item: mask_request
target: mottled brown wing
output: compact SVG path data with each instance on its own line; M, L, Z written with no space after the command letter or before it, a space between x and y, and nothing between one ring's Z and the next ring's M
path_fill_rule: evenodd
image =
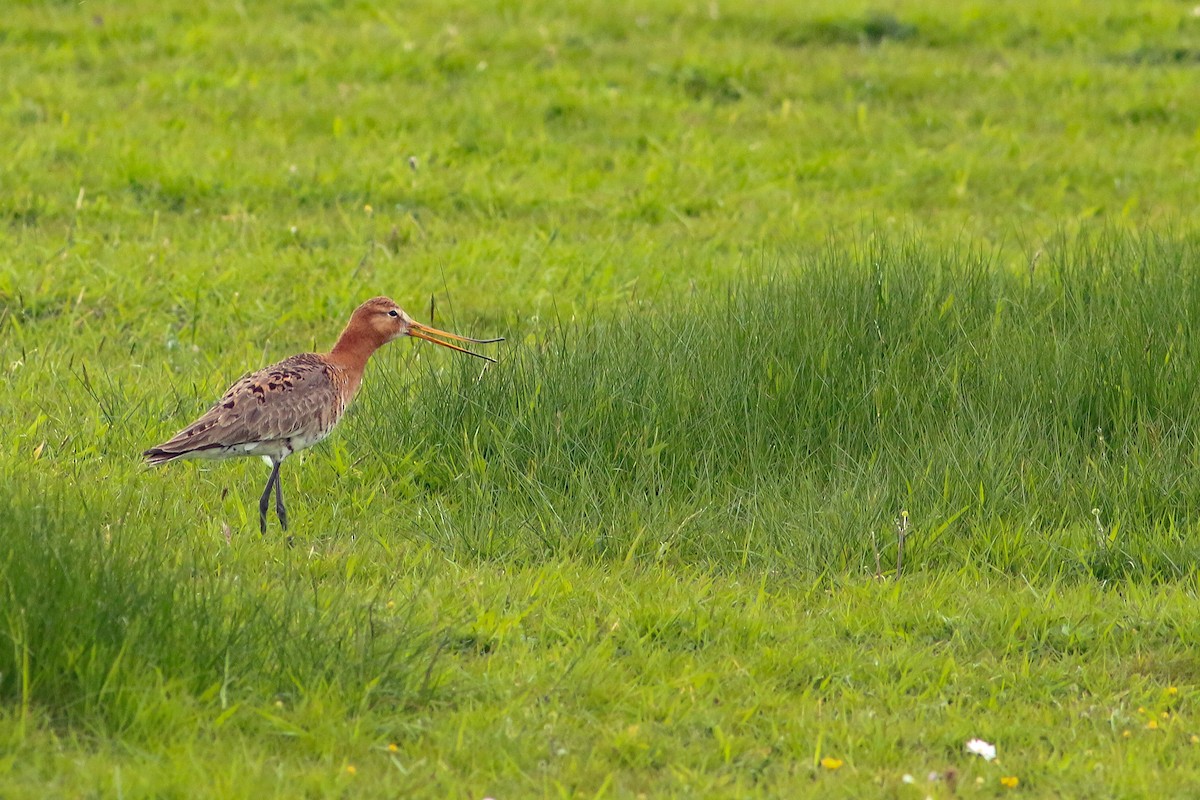
M245 376L228 389L219 401L202 416L167 442L147 451L145 455L150 463L159 463L186 455L223 454L248 444L295 439L311 443L326 434L342 413L336 368L314 354L301 354Z

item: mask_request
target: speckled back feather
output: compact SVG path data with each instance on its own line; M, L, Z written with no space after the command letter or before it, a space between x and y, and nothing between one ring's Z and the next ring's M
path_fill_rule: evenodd
M353 388L351 378L336 364L317 354L305 352L245 376L230 387L217 403L198 419L169 440L144 452L147 462L154 465L185 457L224 457L234 455L267 455L281 457L318 441L327 435L343 414Z

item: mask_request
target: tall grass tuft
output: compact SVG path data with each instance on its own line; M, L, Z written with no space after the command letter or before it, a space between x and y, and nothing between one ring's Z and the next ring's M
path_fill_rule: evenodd
M418 700L428 680L435 650L430 631L404 608L388 609L374 597L355 597L309 573L304 558L281 559L268 570L270 579L223 548L158 545L152 536L124 534L126 520L142 531L153 526L153 509L116 514L93 494L85 507L81 496L64 497L28 482L12 487L0 507L0 653L0 699L19 704L25 714L43 714L65 724L82 724L111 733L154 736L159 713L173 713L171 697L196 697L198 717L210 719L247 701L260 705L313 697L336 698L346 707L360 708L363 702L390 708ZM120 504L119 492L107 499ZM381 584L380 593L395 587Z
M875 570L874 538L894 557L895 520L906 511L912 524L907 551L914 567L947 561L1014 570L1076 570L1101 576L1178 574L1198 555L1188 536L1200 507L1194 391L1200 369L1200 287L1192 241L1113 236L1059 244L1025 270L1001 269L986 252L935 252L914 244L873 243L853 252L831 249L780 275L761 275L714 294L672 298L581 321L566 321L511 346L498 366L484 370L464 361L419 375L412 388L395 383L367 400L374 442L411 446L413 457L384 467L434 493L434 510L421 534L460 554L532 559L559 552L594 552L604 558L682 558L730 567L748 563L814 571Z

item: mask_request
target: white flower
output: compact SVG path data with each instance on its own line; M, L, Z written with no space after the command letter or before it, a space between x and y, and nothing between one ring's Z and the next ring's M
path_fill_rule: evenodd
M993 760L996 756L996 747L993 745L981 739L971 739L965 745L967 752L980 756L987 761Z
M902 783L907 784L912 784L916 782L914 778L911 774L905 773L901 779Z

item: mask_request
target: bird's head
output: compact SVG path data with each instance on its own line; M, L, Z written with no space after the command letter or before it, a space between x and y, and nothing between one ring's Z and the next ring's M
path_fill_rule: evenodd
M482 344L500 342L503 338L481 340L464 337L420 324L413 319L391 299L380 296L366 301L355 310L351 319L350 325L359 329L371 331L381 344L406 336L423 339L445 347L493 362L495 359L471 351L445 340Z

